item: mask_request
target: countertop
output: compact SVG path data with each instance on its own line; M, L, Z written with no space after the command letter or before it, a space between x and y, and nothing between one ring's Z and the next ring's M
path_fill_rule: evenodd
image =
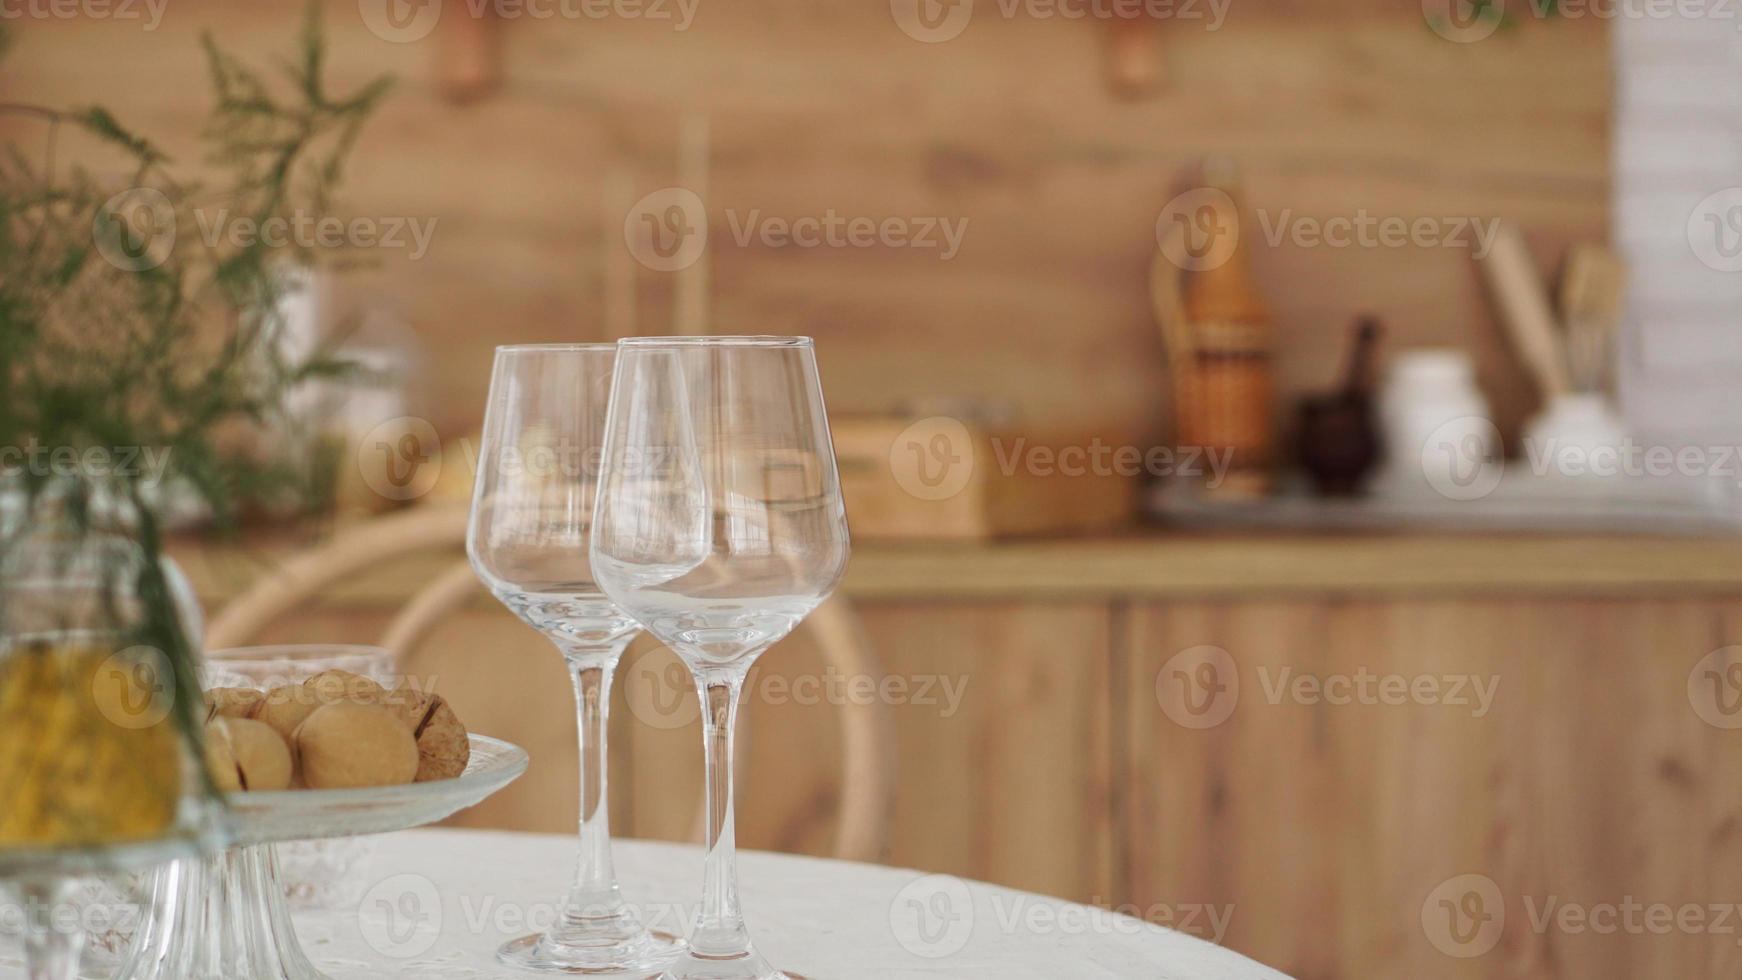
M1742 537L1707 538L1577 534L1174 532L1137 528L1118 534L973 543L856 544L843 590L862 599L957 599L1296 595L1507 594L1553 595L1742 594ZM179 539L170 548L209 604L228 599L314 538L254 532L229 540ZM393 562L329 592L330 603L365 605L398 604L461 556L453 549Z

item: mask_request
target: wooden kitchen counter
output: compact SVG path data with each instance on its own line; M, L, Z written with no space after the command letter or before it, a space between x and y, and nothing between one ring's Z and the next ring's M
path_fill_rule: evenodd
M1508 896L1537 896L1560 881L1581 882L1580 901L1731 902L1742 886L1742 807L1742 746L1726 712L1742 694L1711 695L1742 648L1742 539L1548 534L1170 532L1134 529L1126 535L974 545L858 545L846 583L885 681L899 787L892 802L888 863L1115 907L1235 909L1224 944L1300 977L1489 977L1491 961L1447 959L1422 933L1422 898L1458 875L1485 874ZM572 833L578 791L572 696L553 647L480 592L406 659L403 669L437 687L472 727L526 747L534 761L525 778L454 821L469 827ZM760 662L747 701L740 839L746 847L830 854L841 787L839 712L814 633L802 628ZM628 837L687 839L701 799L698 710L672 654L643 637L628 651L613 698L613 828ZM368 642L382 635L394 610L459 556L435 553L375 571L273 627L268 642ZM1514 972L1528 978L1708 977L1712 936L1654 936L1650 963L1619 954L1602 934L1554 934L1555 949ZM174 548L211 611L310 539L254 534L226 544L183 541ZM1349 697L1365 680L1412 692L1407 704Z
M1655 537L1638 535L1447 533L1185 533L1136 528L1124 534L1051 539L1021 539L979 544L857 544L843 589L855 597L900 599L1133 597L1138 598L1352 594L1377 596L1503 593L1613 595L1742 593L1742 538ZM208 602L222 602L312 539L256 532L232 541L181 540L171 548ZM401 603L455 557L434 551L348 583L328 596L332 603L373 605Z

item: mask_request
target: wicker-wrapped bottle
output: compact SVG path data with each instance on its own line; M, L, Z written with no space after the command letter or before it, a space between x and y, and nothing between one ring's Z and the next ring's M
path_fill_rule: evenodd
M1250 499L1269 492L1273 459L1273 415L1272 320L1252 281L1246 246L1249 236L1240 236L1241 208L1237 174L1229 163L1210 163L1204 167L1205 186L1217 192L1206 196L1204 207L1213 211L1205 225L1233 242L1229 248L1224 237L1214 253L1186 277L1183 288L1183 308L1193 355L1177 368L1175 383L1178 427L1181 445L1228 457L1227 472L1219 480L1207 474L1203 489L1207 495L1224 499Z

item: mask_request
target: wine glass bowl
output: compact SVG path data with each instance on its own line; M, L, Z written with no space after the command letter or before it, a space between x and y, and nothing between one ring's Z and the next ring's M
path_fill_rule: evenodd
M602 585L622 608L689 662L728 667L785 637L833 590L846 566L849 541L812 347L808 338L709 338L642 338L623 341L607 444L593 551Z
M737 706L746 674L761 653L793 630L835 588L847 565L849 537L813 348L808 337L686 337L626 339L619 344L591 542L594 572L604 593L677 654L691 670L702 702L708 814L702 907L683 955L666 973L677 980L778 980L783 977L756 951L743 920L736 892L732 755Z
M587 544L598 472L599 442L608 401L615 346L608 344L503 346L497 351L468 537L468 553L476 573L489 590L523 620L559 644L572 641L586 647L606 646L633 634L637 625L602 595L592 579Z

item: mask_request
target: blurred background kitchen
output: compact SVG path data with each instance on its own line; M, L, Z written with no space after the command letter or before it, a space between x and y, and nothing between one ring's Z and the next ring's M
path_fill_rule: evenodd
M1115 907L1218 941L1297 977L1735 977L1742 951L1717 912L1742 899L1742 496L1741 161L1736 15L1720 4L1672 13L1581 3L1022 0L359 2L326 4L330 72L341 90L388 71L399 81L355 146L339 200L347 267L308 277L284 311L304 344L335 340L386 382L305 405L309 428L284 444L337 447L325 500L306 518L264 512L237 538L213 539L191 514L174 549L214 612L293 556L389 518L464 507L495 344L675 333L807 334L815 337L856 539L844 628L802 631L759 664L748 694L739 839L746 847L835 854L845 817L870 827L877 859ZM300 4L140 0L63 16L47 5L6 5L5 100L105 107L188 155L210 103L199 32L258 62L290 48ZM574 716L560 658L482 592L406 657L472 724L531 751L529 777L459 820L467 826L565 832L575 821ZM691 838L701 797L695 700L673 657L643 639L625 660L613 722L615 830L630 837ZM368 641L461 558L452 547L369 567L261 634L276 641ZM827 648L863 640L879 666L844 675ZM873 792L842 814L843 782L868 764ZM4 118L6 137L27 141L33 121Z

